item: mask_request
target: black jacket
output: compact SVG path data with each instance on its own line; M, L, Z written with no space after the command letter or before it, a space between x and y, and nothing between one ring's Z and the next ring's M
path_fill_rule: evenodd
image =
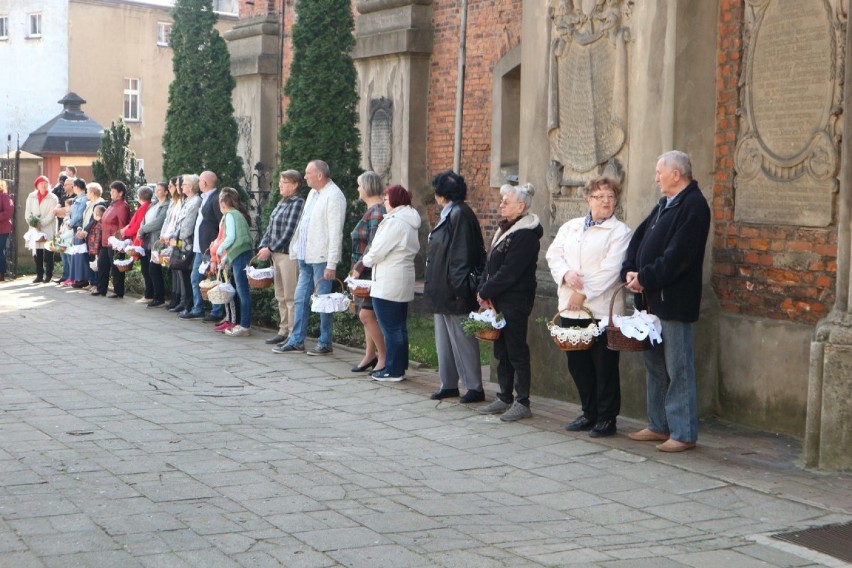
M199 247L202 252L206 251L212 242L218 235L222 215L219 203L219 190L218 188L211 191L209 196L205 201L201 211L203 219L199 227Z
M637 307L647 307L661 319L688 322L698 321L702 288L702 272L705 247L710 225L710 208L694 179L686 188L677 195L667 208L664 197L635 231L631 239L621 271L622 281L628 271L637 271L639 282L644 288L644 301L641 294L636 295Z
M476 294L479 276L484 271L485 259L484 244L478 219L475 214L465 202L452 202L445 206L450 208L449 214L430 232L425 273L424 294L429 300L435 313L448 314L465 314L477 309Z
M495 234L491 248L488 253L485 280L478 293L483 299L492 300L498 312L507 309L506 304L525 310L531 309L534 300L537 283L536 278L536 269L543 230L536 215L528 214L521 218L505 232L499 231Z

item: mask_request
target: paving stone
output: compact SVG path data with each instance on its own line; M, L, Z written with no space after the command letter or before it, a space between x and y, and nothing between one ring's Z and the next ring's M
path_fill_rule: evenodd
M360 548L378 545L389 544L388 539L373 531L363 527L354 527L352 528L336 528L296 533L292 535L317 550L324 552L349 548Z
M418 568L436 566L433 562L398 546L390 545L386 546L379 546L359 548L352 550L332 551L327 554L349 568L374 568L378 566L393 566L397 568Z
M712 551L695 553L691 554L675 555L672 559L683 564L696 568L729 568L733 567L742 568L768 568L773 565L763 561L741 553L735 550L714 550Z

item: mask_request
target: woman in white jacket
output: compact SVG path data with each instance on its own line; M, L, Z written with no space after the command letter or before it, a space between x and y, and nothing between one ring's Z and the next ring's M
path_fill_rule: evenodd
M558 286L558 308L562 316L562 327L580 326L585 327L590 324L589 316L580 309L586 307L598 318L608 313L610 300L621 284L619 276L622 263L631 235L631 230L614 216L620 189L616 181L603 177L595 177L588 182L582 190L591 210L586 216L573 219L563 225L546 253L546 258L552 275ZM590 437L610 436L616 434L616 418L620 411L619 352L607 349L605 335L601 335L588 350L567 351L569 371L577 387L584 413L564 428L569 431L590 430ZM621 314L620 301L615 312Z
M408 366L408 340L407 321L408 303L413 300L415 276L414 259L419 249L418 229L421 223L420 216L412 206L410 193L399 184L386 188L384 199L387 212L379 226L369 248L362 258L362 265L372 268L372 283L371 294L374 310L385 340L387 356L385 368L373 371L372 376L377 381L402 381Z

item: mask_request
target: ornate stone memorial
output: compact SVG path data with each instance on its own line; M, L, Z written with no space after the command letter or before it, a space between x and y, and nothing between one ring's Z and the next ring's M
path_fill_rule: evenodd
M839 150L838 116L842 97L842 67L840 26L827 0L747 0L747 13L743 72L741 78L741 119L737 147L734 158L736 177L735 221L806 226L828 226L833 220L833 194L837 189Z
M393 110L393 104L391 100L384 97L370 100L370 111L367 126L368 131L366 137L368 143L366 159L370 169L380 175L383 179L388 180L393 159L393 132L392 128Z
M623 158L626 137L627 91L627 66L626 43L629 39L629 30L624 24L632 9L632 0L551 0L549 12L551 33L548 97L548 136L550 145L551 165L547 175L548 188L552 196L552 219L557 225L587 208L579 190L587 179L602 173L605 164L614 163L621 169L619 158Z

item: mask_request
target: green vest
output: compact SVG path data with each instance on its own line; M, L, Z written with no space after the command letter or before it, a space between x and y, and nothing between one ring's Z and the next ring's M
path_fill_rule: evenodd
M236 233L234 241L227 249L227 254L228 260L231 264L241 254L253 248L253 244L248 223L240 212L233 209L224 214L227 216L230 215L236 227ZM224 216L222 222L226 222Z

